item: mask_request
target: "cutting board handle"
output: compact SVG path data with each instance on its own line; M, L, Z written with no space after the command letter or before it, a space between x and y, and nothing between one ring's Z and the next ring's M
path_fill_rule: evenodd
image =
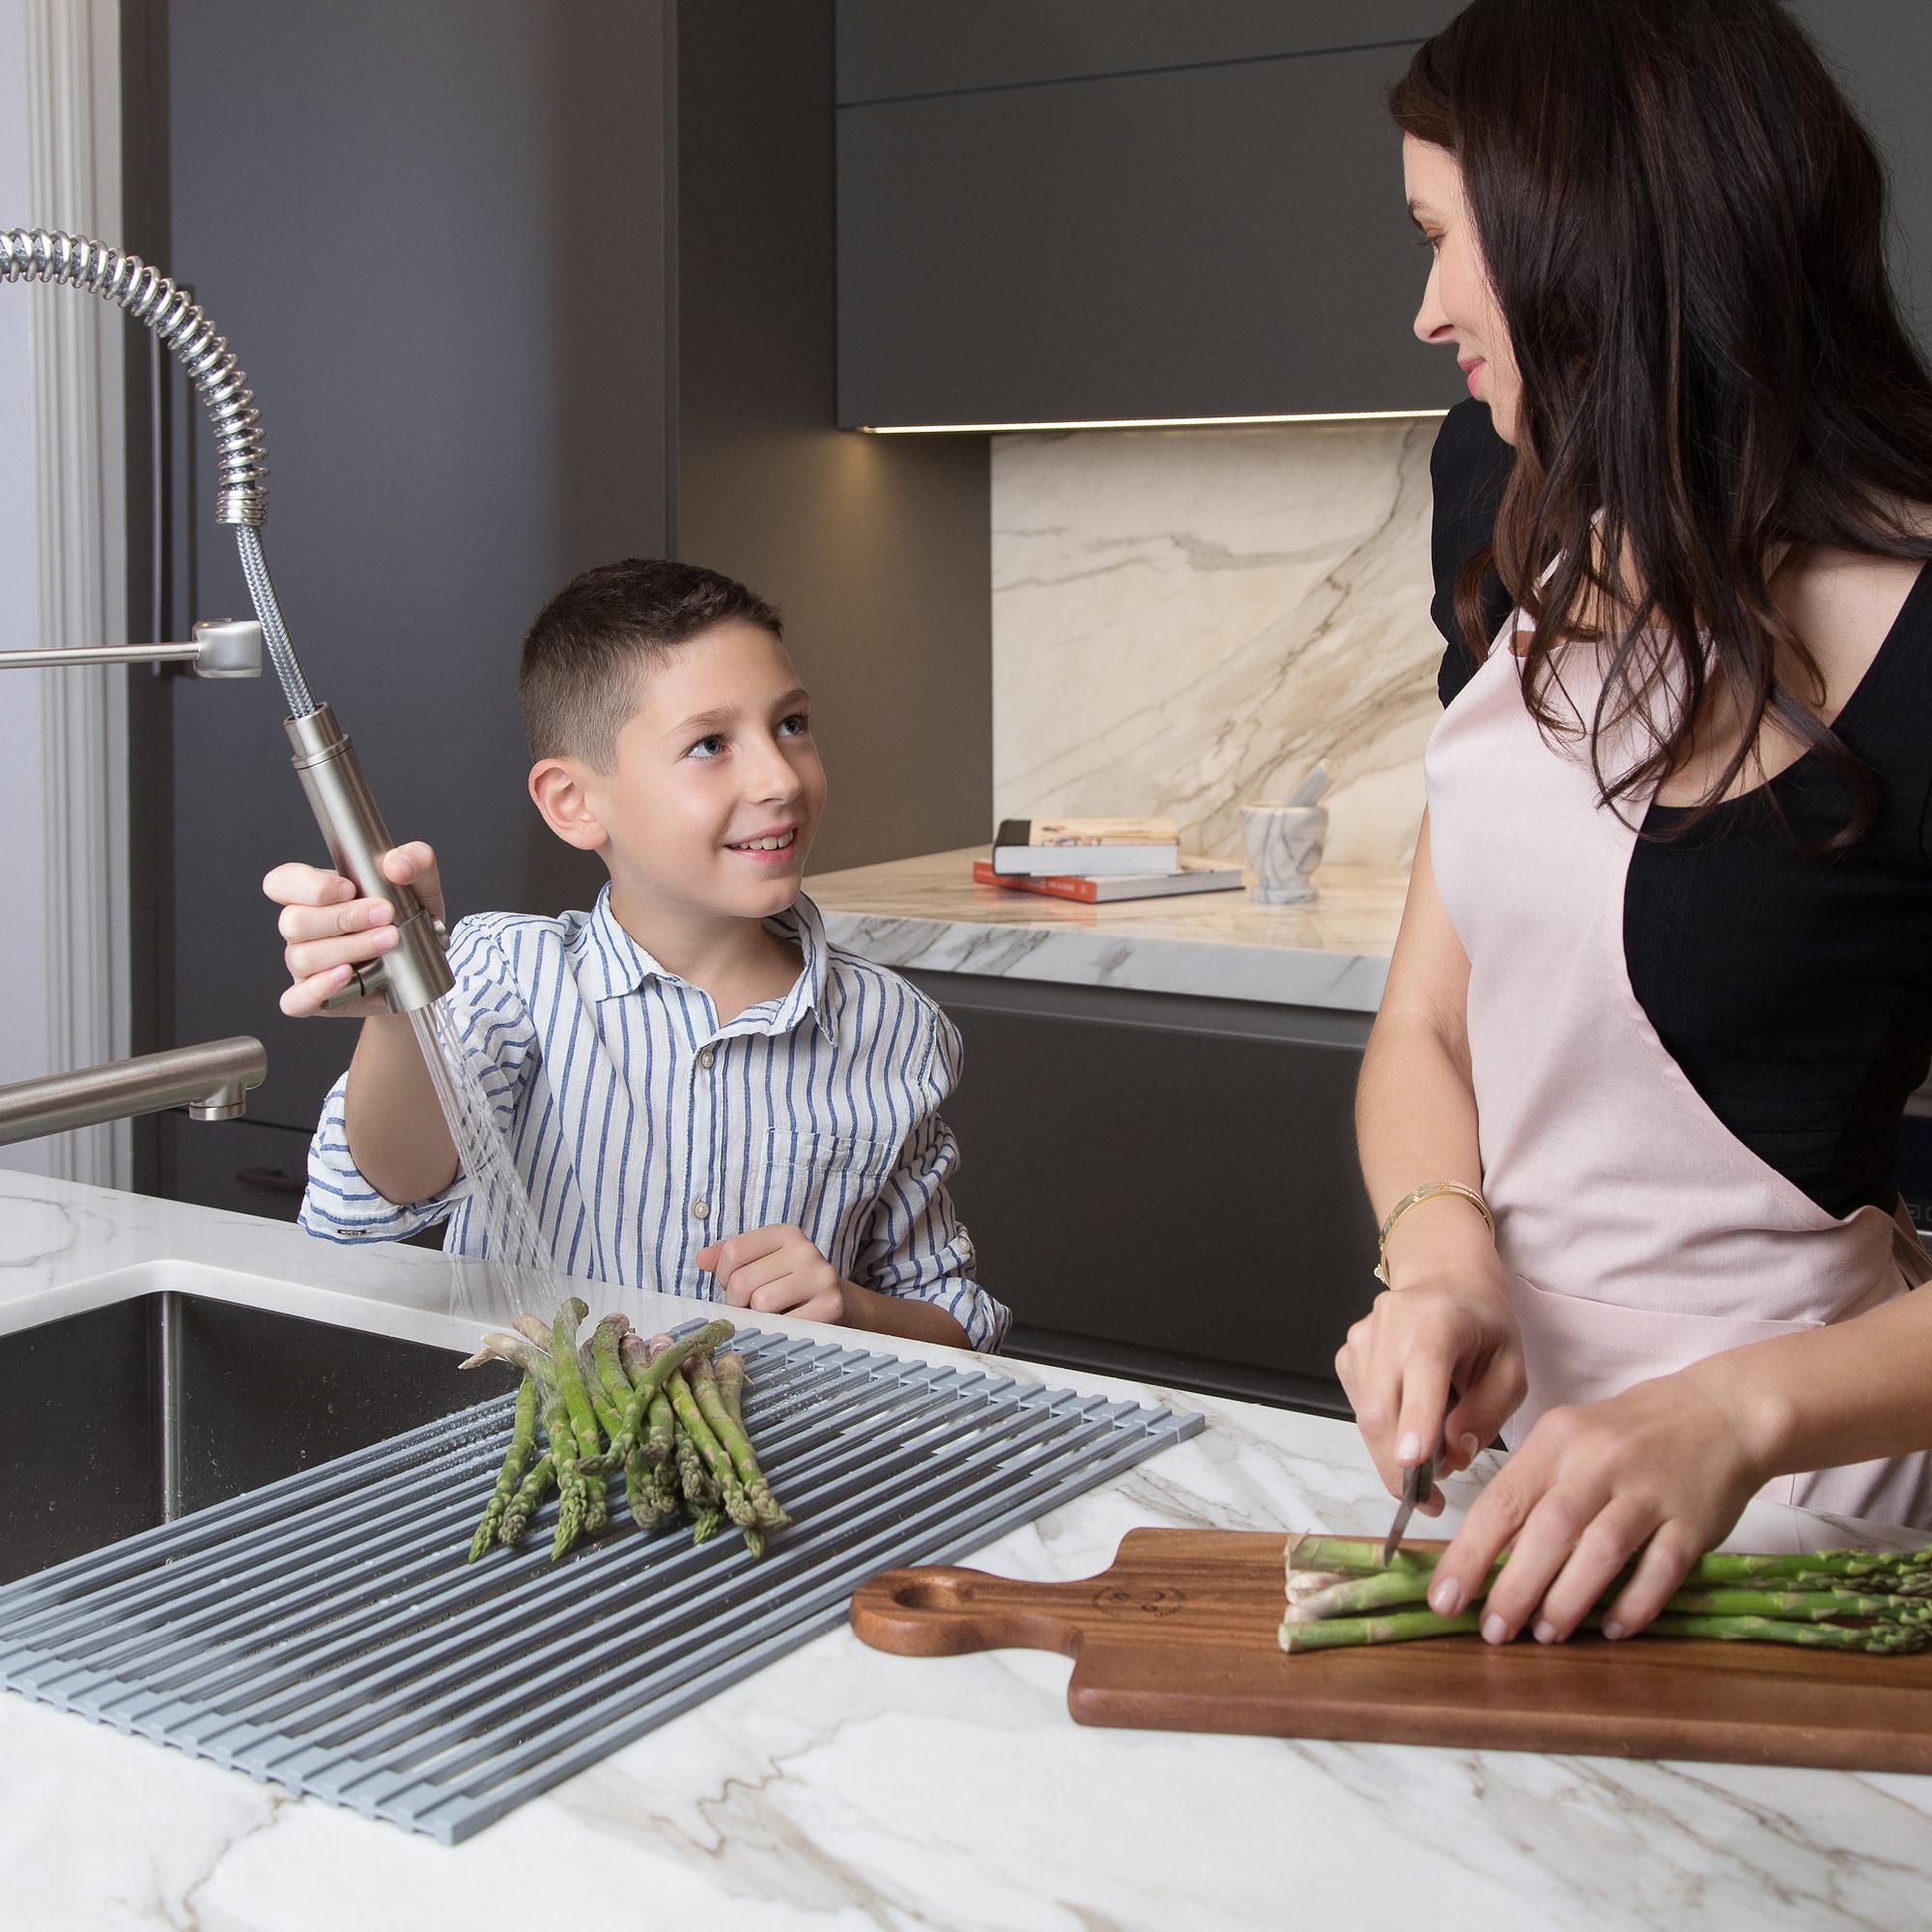
M1094 1583L1047 1584L1002 1577L965 1567L926 1566L889 1571L861 1583L852 1600L849 1621L861 1639L877 1649L908 1656L949 1656L1000 1648L1034 1648L1072 1655L1082 1635L1081 1610L1091 1610Z

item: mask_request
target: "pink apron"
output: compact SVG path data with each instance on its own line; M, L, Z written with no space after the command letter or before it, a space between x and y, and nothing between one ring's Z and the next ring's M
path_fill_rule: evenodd
M1510 621L1486 663L1438 721L1425 761L1435 879L1470 963L1467 1020L1485 1190L1523 1339L1529 1396L1504 1432L1513 1448L1547 1408L1599 1400L1727 1349L1845 1319L1880 1304L1932 1275L1932 1263L1908 1228L1871 1205L1837 1220L1739 1141L1710 1110L1663 1046L1634 993L1625 964L1623 902L1635 830L1601 805L1581 740L1546 740L1523 701ZM1932 1526L1932 1454L1778 1478L1763 1494L1823 1512ZM1556 658L1569 701L1588 720L1601 680L1594 645L1569 645ZM1648 799L1624 800L1622 813L1639 824Z

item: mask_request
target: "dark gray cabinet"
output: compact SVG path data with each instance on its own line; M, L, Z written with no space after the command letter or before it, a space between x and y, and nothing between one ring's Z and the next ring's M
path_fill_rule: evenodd
M1093 76L856 98L838 108L839 420L858 427L1426 410L1450 405L1463 392L1448 358L1428 354L1409 331L1426 274L1403 203L1399 138L1382 101L1416 43L1365 31L1349 46L1312 32L1302 51L1211 58L1222 45L1266 46L1264 36L1204 33L1192 43L1211 57L1183 62L1193 9L1165 11L1159 43L1170 65L1133 68L1134 47L1079 46ZM867 62L848 48L846 73L856 89L933 82L939 72L892 48ZM1052 71L1039 46L1021 43L1016 60L995 61L989 27L959 54L965 75ZM1421 4L1385 10L1389 19L1417 34L1454 8Z
M1010 1350L1034 1358L1336 1413L1350 1412L1333 1375L1333 1354L1374 1295L1375 1229L1356 1163L1351 1105L1369 1016L1261 1004L920 972L908 975L952 1017L965 1042L965 1075L945 1112L963 1151L952 1193L978 1248L980 1280L1014 1311Z
M1442 0L838 0L837 87L840 105L902 97L1068 80L1419 40L1437 30L1456 11Z

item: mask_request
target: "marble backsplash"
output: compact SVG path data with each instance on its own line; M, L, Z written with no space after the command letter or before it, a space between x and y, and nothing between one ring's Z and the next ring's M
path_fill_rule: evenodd
M992 458L994 797L997 815L1164 813L1179 820L1185 849L1240 858L1240 805L1280 798L1320 759L1336 773L1326 857L1336 863L1405 865L1411 856L1423 804L1421 753L1437 711L1434 678L1442 644L1429 618L1430 457L1437 417L1378 423L1007 435L994 439Z

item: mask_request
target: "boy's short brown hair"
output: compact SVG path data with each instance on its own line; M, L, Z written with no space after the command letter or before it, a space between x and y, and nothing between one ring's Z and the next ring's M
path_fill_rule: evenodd
M573 755L607 773L615 765L617 735L637 710L643 672L708 628L733 619L753 623L782 641L782 623L778 610L736 580L696 565L661 558L630 558L591 569L572 581L544 606L524 641L519 677L520 704L532 759Z

